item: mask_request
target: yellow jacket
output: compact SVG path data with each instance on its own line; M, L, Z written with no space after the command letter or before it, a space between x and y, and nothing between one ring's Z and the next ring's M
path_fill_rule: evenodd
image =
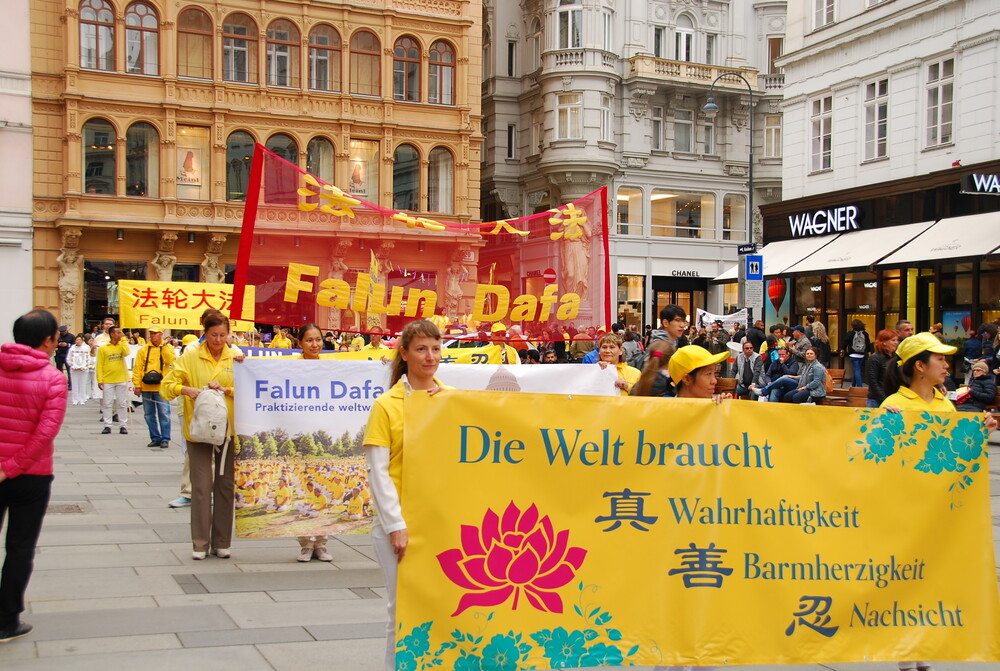
M108 343L98 348L97 358L96 375L98 383L105 384L122 383L128 381L128 372L125 359L130 353L128 341L123 338L115 345Z
M628 386L624 389L620 389L620 394L624 396L628 396L631 389L641 376L641 371L638 369L622 362L621 362L616 365L618 373L618 377L624 379Z
M269 346L269 347L274 348L288 349L293 348L292 340L283 336L278 336L273 338Z
M159 371L165 376L177 357L174 348L168 344L157 347L150 345L142 347L137 351L135 361L133 365L133 373L132 378L135 388L145 392L157 392L161 389L159 384L152 385L142 383L142 379L146 372L153 371Z
M233 367L235 363L232 348L223 346L218 363L214 360L207 346L202 346L185 353L175 361L172 369L165 376L160 386L160 393L167 402L181 395L184 386L202 389L212 380L227 388L226 399L229 417L229 433L234 436L234 409L233 398L230 391L233 387ZM183 395L184 436L189 440L188 428L193 411L194 402L189 396Z
M881 403L880 407L896 407L902 410L914 410L936 412L957 412L954 404L942 395L938 389L934 388L934 398L930 404L907 387L901 386L897 392L889 396Z

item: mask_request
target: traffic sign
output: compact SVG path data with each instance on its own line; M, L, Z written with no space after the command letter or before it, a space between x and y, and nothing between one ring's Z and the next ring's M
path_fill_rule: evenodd
M745 279L748 281L763 281L763 255L747 255L745 258Z
M548 268L543 271L542 275L543 279L547 284L553 284L556 280L556 270Z
M757 251L757 243L750 243L748 244L743 244L738 246L738 254L741 256L751 254L755 254Z

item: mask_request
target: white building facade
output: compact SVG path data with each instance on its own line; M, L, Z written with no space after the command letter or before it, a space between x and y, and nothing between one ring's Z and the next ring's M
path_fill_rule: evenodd
M738 306L735 288L710 284L711 279L736 262L738 246L754 239L748 216L749 168L752 123L754 206L779 200L782 153L780 104L783 78L773 61L782 53L785 27L785 1L525 0L519 3L488 0L485 4L483 215L484 220L521 216L559 206L606 185L609 190L610 264L614 315L628 324L655 324L660 308L669 303L721 313ZM714 119L702 111L714 82L712 96L720 111ZM723 72L735 72L742 76L717 79Z
M5 280L0 286L0 341L11 341L11 328L14 318L32 308L32 168L30 33L28 0L13 0L5 4L6 44L3 61L0 65L0 156L4 157L0 169L0 268L4 269Z

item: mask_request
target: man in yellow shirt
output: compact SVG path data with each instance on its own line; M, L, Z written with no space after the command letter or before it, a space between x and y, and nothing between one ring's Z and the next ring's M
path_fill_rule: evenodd
M389 347L382 342L383 333L380 327L373 327L371 334L371 340L370 344L366 345L361 348L362 351L375 350L381 350L386 351L390 349Z
M293 344L287 333L287 329L277 328L275 335L269 346L276 349L289 349L293 348Z
M146 447L159 447L164 449L169 447L171 435L170 406L160 395L160 382L151 380L155 378L155 374L159 374L159 381L170 370L176 357L173 347L163 344L163 337L161 328L151 328L149 330L150 344L137 350L132 376L135 394L141 397L143 404L144 416L150 435L150 442Z
M109 342L99 347L97 355L96 376L99 388L103 391L101 404L104 427L101 434L111 434L112 416L117 414L121 434L127 434L127 389L128 371L126 365L126 359L130 353L128 342L124 338L120 327L113 326L108 330Z

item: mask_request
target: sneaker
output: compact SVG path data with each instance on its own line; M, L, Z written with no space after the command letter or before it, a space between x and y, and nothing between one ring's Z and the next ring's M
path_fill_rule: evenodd
M331 554L328 551L326 547L316 547L313 551L313 555L317 560L325 562L331 562L333 558Z
M228 548L215 548L214 553L218 558L222 559L226 559L231 558L231 550Z
M128 433L126 427L122 426L120 429L119 433L123 435L127 435Z
M313 555L313 548L306 547L301 548L299 556L297 557L297 561L302 562L309 562Z
M147 447L151 448L160 446L160 441L153 440L148 443Z
M172 508L177 508L186 507L191 505L191 499L187 497L181 496L169 502L168 506Z
M163 449L166 449L170 447L170 441L166 440L165 440L160 443L159 442L159 447Z
M192 559L197 560L205 560L207 553L203 551L192 551Z
M25 636L31 633L34 626L20 621L10 628L0 630L0 643L8 642Z
M111 428L107 426L105 426L103 430L101 432L102 436L104 434L110 434L111 432Z
M751 383L751 384L748 388L751 394L757 396L761 396L761 392L759 388L757 388L755 384Z

